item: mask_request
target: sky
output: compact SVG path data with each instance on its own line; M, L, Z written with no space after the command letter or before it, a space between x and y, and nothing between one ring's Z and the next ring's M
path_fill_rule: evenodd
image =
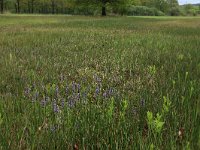
M191 3L192 4L200 3L200 0L178 0L180 5L185 4Z

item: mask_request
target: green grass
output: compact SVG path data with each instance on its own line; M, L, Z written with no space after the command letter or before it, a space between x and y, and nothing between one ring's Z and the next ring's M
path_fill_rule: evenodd
M0 15L0 117L0 149L72 149L76 147L82 149L198 149L200 145L200 43L200 19L192 17L183 18L165 17L102 17L56 16Z

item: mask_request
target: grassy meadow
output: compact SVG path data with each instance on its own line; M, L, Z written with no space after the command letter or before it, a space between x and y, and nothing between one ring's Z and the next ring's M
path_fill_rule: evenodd
M35 15L0 15L0 149L109 149L192 149L197 150L200 146L200 17L99 17Z

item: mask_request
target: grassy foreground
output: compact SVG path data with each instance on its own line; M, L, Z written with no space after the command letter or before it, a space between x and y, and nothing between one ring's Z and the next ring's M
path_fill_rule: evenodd
M200 18L194 18L152 17L123 17L103 18L64 16L14 16L0 16L0 149L196 149L200 148L200 28Z

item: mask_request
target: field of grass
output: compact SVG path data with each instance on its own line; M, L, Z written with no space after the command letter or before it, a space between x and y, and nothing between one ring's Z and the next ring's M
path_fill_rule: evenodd
M28 16L0 15L0 149L152 149L192 149L197 150L200 146L200 22L200 18L150 17L114 17L110 18L69 16Z

